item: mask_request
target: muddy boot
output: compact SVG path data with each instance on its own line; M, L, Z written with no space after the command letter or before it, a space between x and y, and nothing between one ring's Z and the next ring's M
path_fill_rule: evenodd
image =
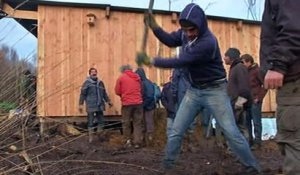
M147 133L145 138L146 142L146 146L150 146L152 144L153 138L152 133Z
M148 141L151 143L153 141L153 137L152 133L149 133L148 136Z
M97 133L100 134L104 132L104 130L102 126L97 126Z
M91 143L93 139L93 135L92 137L93 132L93 128L89 128L88 131L88 137L89 143Z
M129 138L128 141L127 139L123 147L126 149L131 148L132 148L133 144L132 146L132 142Z

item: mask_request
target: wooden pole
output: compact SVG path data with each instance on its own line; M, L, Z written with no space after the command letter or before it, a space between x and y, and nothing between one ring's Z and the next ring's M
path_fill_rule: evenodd
M146 50L148 35L149 28L148 27L145 23L144 25L144 29L143 38L141 49L142 52L145 52ZM154 0L150 0L149 2L148 13L151 14L152 14L153 4L154 6Z

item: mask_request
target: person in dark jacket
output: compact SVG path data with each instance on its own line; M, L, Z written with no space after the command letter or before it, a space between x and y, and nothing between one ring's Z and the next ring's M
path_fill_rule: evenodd
M223 64L217 39L208 28L205 12L195 3L189 3L180 14L179 21L181 28L176 31L169 33L165 31L157 24L153 15L145 15L145 21L150 27L157 38L166 45L170 47L176 47L181 46L181 51L177 57L167 59L159 57L152 59L143 52L137 54L136 61L138 65L153 65L162 68L187 68L191 83L191 87L187 91L178 109L166 147L165 155L163 163L165 169L172 169L179 154L183 136L190 125L194 120L199 111L205 107L215 118L223 132L232 150L237 156L243 165L247 166L246 171L259 172L260 168L250 149L246 140L240 132L235 123L234 117L228 95L226 91L226 73Z
M277 117L277 133L275 138L281 147L284 158L283 173L286 175L293 175L300 174L300 118L299 116L300 110L299 106L300 104L300 26L299 19L300 13L299 9L300 5L300 1L290 0L265 0L265 6L261 25L262 27L261 34L260 63L262 72L266 73L264 80L264 87L268 89L277 89Z
M175 96L176 108L178 109L181 102L187 90L191 85L188 79L189 79L188 77L189 75L187 70L183 68L176 68L178 69L174 69L172 73L171 86L173 94L174 98Z
M143 101L144 117L144 121L146 132L146 136L147 142L151 142L153 138L154 126L154 122L153 118L155 107L156 109L155 92L155 88L153 82L148 79L147 78L145 72L143 68L139 67L136 71L136 73L140 76L142 83L142 93Z
M240 51L236 48L229 48L225 53L225 55L224 60L226 65L230 65L230 67L228 79L228 85L227 89L229 97L230 97L233 110L235 115L236 121L240 129L243 133L246 138L249 138L250 133L248 132L246 122L246 111L251 108L251 94L249 80L249 74L247 69L243 64L240 58Z
M250 143L254 142L251 148L252 149L260 148L261 144L262 132L262 124L261 115L262 105L263 99L267 92L267 91L263 86L263 79L260 73L258 64L254 62L254 60L252 56L248 54L245 54L241 56L241 59L243 63L248 69L250 81L251 94L252 98L252 104L247 113L247 126L249 133L252 133L252 121L253 119L254 134L255 138L253 141L253 137L252 134L249 135Z
M105 103L108 103L111 108L112 104L106 92L106 90L103 81L99 80L97 77L97 69L93 68L89 68L89 76L82 85L81 90L79 102L79 111L82 112L83 110L83 105L85 101L86 106L86 110L88 118L88 122L87 127L88 125L89 142L92 142L92 131L94 123L95 118L98 120L96 121L97 127L97 131L100 132L103 130L103 111L105 111Z
M167 130L166 128L167 137L169 137L170 133L176 113L176 107L175 98L173 94L171 82L171 80L163 85L163 87L161 95L161 102L162 104L165 108L167 112Z
M128 147L134 146L136 148L140 148L143 138L143 108L142 89L142 85L141 80L138 74L134 73L130 65L123 65L120 69L122 74L117 80L115 87L115 91L116 95L120 96L122 105L122 119L123 121L122 126L124 134L126 141L125 146ZM133 136L132 134L131 125L131 121L133 128Z

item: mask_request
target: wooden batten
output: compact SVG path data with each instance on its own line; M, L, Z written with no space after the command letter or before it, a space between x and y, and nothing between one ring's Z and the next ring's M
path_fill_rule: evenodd
M110 6L107 6L105 9L106 13L105 11L105 16L108 20L109 19L111 11L110 10Z
M114 11L112 14L112 9L82 8L75 7L39 5L38 10L38 30L39 34L38 41L39 45L38 74L38 115L43 116L76 116L87 115L78 112L78 105L80 90L82 84L88 75L88 69L95 66L98 70L98 75L103 81L114 106L106 110L105 115L121 115L121 105L120 98L114 92L114 88L116 80L120 76L119 67L125 64L129 64L136 68L135 59L136 54L140 49L143 31L143 13L134 12ZM242 30L237 29L237 21L208 20L209 27L218 39L222 56L229 47L235 47L239 48L242 54L249 53L254 57L256 62L259 62L260 26L256 24L252 24L242 23ZM150 30L146 51L151 57L158 55L165 57L170 57L176 55L176 49L169 48L161 44ZM170 69L161 69L145 67L145 71L149 79L161 85L168 81L171 73ZM168 14L155 14L156 22L168 32L178 29L178 23L172 23L176 16ZM263 107L263 111L275 111L275 93L270 92L265 99ZM94 14L96 20L92 28L87 22L87 14Z
M177 13L173 12L172 15L171 19L172 23L176 23L178 19L178 17Z
M37 20L37 16L38 16L37 12L33 11L20 10L16 10L11 7L11 6L6 3L4 3L3 6L3 11L9 15L6 17L19 18L24 19L28 19Z

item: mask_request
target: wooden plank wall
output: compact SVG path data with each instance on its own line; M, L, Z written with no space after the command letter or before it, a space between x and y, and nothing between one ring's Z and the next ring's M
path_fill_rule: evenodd
M78 113L78 102L81 85L88 75L88 68L93 67L98 68L98 75L104 82L109 95L112 100L114 107L106 111L105 115L120 115L120 98L114 94L114 89L115 83L119 75L119 67L124 64L130 64L136 69L135 60L134 62L136 52L140 50L143 31L143 13L111 11L110 17L106 19L105 10L98 9L46 6L40 5L38 9L38 43L39 54L38 65L38 116L73 116L86 115ZM244 24L238 28L237 22L229 22L214 20L209 20L209 26L218 38L222 53L229 47L238 47L242 53L251 53L256 59L258 58L260 26L254 25ZM150 31L149 36L147 52L150 56L161 55L168 57L176 54L176 50L167 48L158 41ZM166 69L145 68L148 78L160 85L168 81L171 71ZM171 14L167 15L163 15L155 14L157 22L169 32L178 28L178 24L171 22ZM274 111L275 107L274 98L274 94L269 94L266 99L263 106L263 111ZM96 17L96 21L94 26L88 26L86 14L93 13Z

